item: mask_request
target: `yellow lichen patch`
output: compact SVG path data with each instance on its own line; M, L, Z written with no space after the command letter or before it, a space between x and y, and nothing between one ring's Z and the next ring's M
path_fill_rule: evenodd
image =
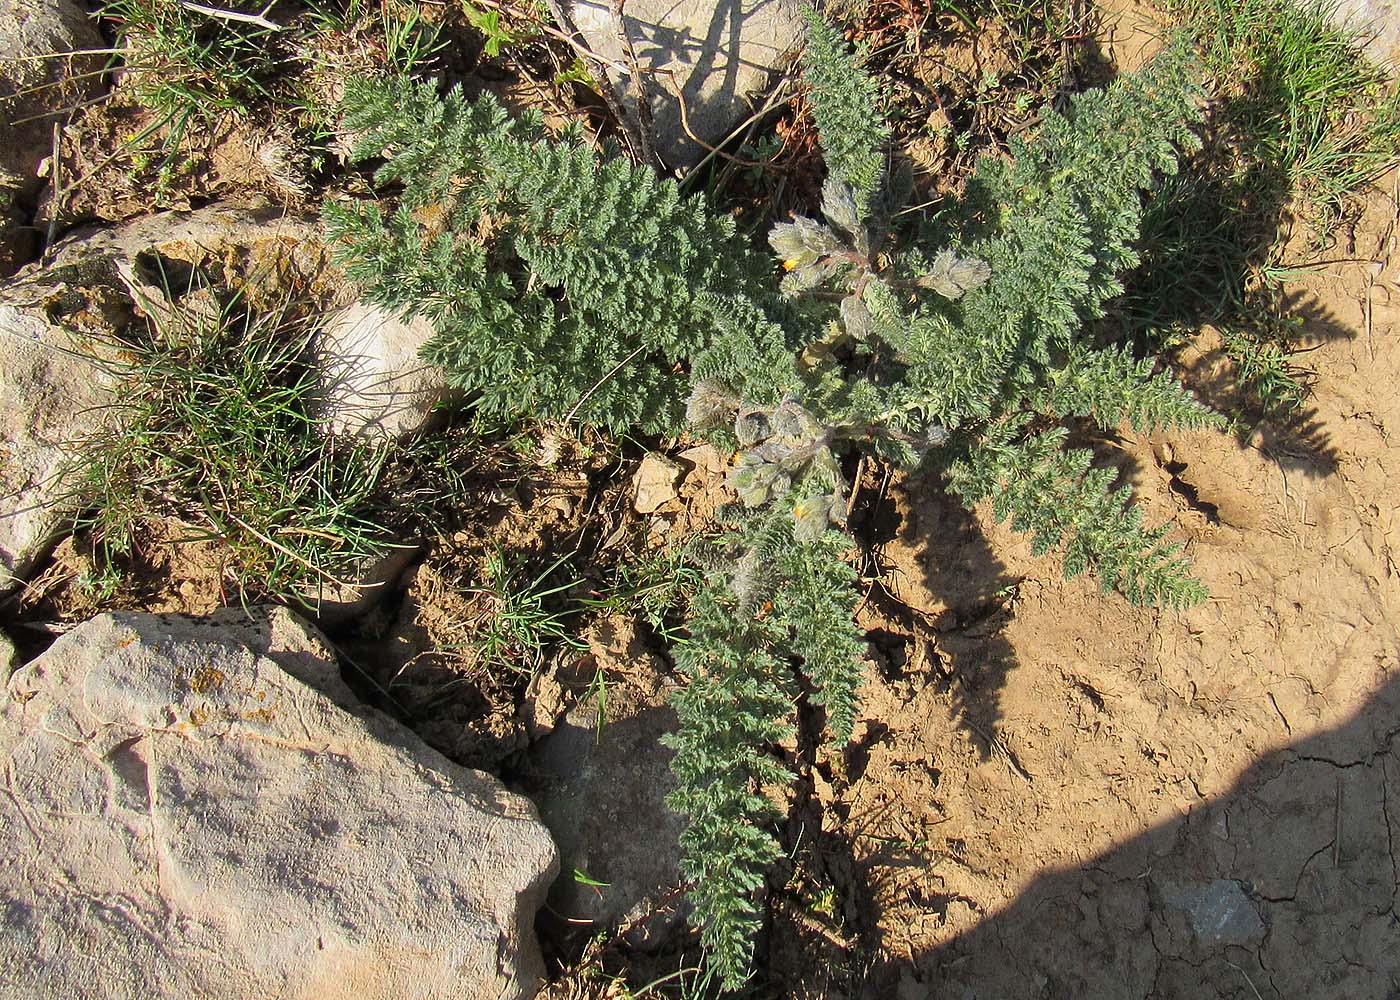
M191 690L199 694L204 694L221 688L227 681L226 675L213 667L207 667L200 670L191 681Z

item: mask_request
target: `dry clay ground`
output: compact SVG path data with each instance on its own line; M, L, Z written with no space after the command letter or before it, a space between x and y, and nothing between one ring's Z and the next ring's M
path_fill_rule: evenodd
M1085 579L1064 582L1054 556L1032 557L1027 542L982 510L969 516L928 482L908 481L868 514L883 578L860 616L886 654L870 677L854 748L812 769L809 807L794 822L822 824L815 855L842 896L828 921L799 903L778 903L769 977L797 994L959 998L1400 997L1400 487L1400 255L1395 254L1396 180L1388 176L1368 198L1349 262L1317 270L1294 286L1294 309L1306 319L1315 385L1309 408L1290 428L1132 436L1104 442L1156 522L1173 519L1211 599L1186 613L1136 609ZM1208 330L1184 357L1187 379L1207 400L1215 396L1226 363ZM832 961L814 969L813 947Z

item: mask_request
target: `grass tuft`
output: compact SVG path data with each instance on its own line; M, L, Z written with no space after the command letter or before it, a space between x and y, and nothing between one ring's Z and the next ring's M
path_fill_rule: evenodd
M386 532L368 515L389 454L383 446L328 437L317 409L324 387L305 359L315 326L288 303L269 312L254 312L237 296L222 306L152 309L148 328L103 350L117 387L105 428L73 445L73 456L62 478L76 530L86 533L103 565L141 564L144 544L172 521L186 526L187 540L216 540L226 552L225 578L237 596L316 597L349 581L392 548Z
M1283 254L1316 255L1334 242L1354 211L1354 194L1400 159L1400 88L1362 55L1355 38L1336 24L1332 0L1166 0L1165 6L1196 39L1213 102L1203 149L1163 182L1144 215L1141 240L1142 266L1128 282L1120 313L1140 349L1170 348L1209 323L1227 332L1241 387L1268 413L1296 412L1306 395L1306 383L1291 375L1287 358L1297 326L1288 322L1279 276L1287 273ZM1291 230L1299 220L1305 224L1298 240Z
M558 608L556 603L580 582L576 578L553 584L551 578L573 554L565 554L529 580L522 577L523 564L509 559L499 548L486 557L479 586L471 591L479 600L482 614L471 643L483 666L494 672L517 672L529 676L542 667L548 650L558 647L583 649L587 646L573 635L568 619L581 608Z

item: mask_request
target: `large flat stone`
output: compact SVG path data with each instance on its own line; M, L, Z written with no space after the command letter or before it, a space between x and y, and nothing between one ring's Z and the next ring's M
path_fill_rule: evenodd
M528 800L507 792L493 777L454 766L397 723L355 706L321 638L292 614L281 609L205 620L137 614L104 615L75 628L11 678L0 722L7 795L0 798L0 835L9 848L0 883L0 999L207 998L286 1000L475 998L512 1000L532 995L542 967L532 921L558 865L554 847Z
M1372 60L1393 70L1396 64L1396 57L1400 50L1400 0L1338 0L1333 13L1334 20L1356 33L1366 53Z

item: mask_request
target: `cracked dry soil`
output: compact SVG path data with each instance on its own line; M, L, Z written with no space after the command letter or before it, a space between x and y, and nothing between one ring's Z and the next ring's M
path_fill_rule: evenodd
M1369 196L1346 263L1321 268L1293 287L1292 309L1306 321L1305 362L1317 375L1309 407L1286 427L1121 437L1098 443L1149 507L1149 522L1173 521L1212 597L1184 614L1134 608L1085 579L1063 581L1055 557L1032 557L1028 544L982 510L968 516L927 482L897 483L867 516L883 581L861 612L884 654L870 677L854 747L815 765L819 854L841 900L827 918L793 895L775 908L769 976L794 985L789 994L919 998L1400 998L1400 514L1400 448L1400 255L1395 255L1396 178L1387 175ZM1219 404L1228 360L1211 330L1182 359L1194 389Z

